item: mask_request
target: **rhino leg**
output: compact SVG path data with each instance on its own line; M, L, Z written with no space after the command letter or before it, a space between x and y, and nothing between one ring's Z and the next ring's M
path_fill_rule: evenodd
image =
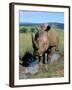
M43 72L43 67L44 69L43 64L43 56L40 56L39 59L40 60L39 65L39 71L42 72Z
M52 47L51 50L51 54L52 54L56 51L56 47Z
M58 46L57 44L55 51L59 51Z
M39 63L40 64L44 63L43 62L43 56L40 56L39 59L40 60Z
M52 47L51 50L51 51L52 52L48 53L48 57L50 61L52 54L56 51L56 47Z
M56 47L55 51L59 51L58 47L57 49Z

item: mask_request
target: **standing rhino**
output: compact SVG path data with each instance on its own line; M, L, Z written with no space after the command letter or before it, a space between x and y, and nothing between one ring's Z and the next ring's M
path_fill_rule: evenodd
M54 30L52 30L50 26L48 24L44 24L40 26L36 29L39 31L35 34L35 38L33 34L32 36L32 40L34 51L34 55L36 55L40 56L40 61L42 64L43 60L43 56L47 50L48 53L50 49L51 53L51 54L55 52L57 49L58 51L59 37L58 33Z

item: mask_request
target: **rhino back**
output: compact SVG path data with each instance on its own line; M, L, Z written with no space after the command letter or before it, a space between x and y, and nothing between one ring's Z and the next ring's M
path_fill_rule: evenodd
M50 43L50 46L52 46L56 45L57 46L59 42L59 37L58 33L54 30L51 30L47 32L48 36L48 39Z

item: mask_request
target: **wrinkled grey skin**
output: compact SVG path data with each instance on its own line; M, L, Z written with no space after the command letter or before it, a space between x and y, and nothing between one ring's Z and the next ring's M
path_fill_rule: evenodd
M38 32L35 34L35 38L32 34L32 40L34 51L34 55L36 55L40 56L40 62L44 61L43 60L43 55L44 55L47 50L47 53L50 48L51 54L55 52L57 49L58 51L59 37L59 36L57 32L53 30L51 30L50 26L48 24L44 24L42 25L37 27Z

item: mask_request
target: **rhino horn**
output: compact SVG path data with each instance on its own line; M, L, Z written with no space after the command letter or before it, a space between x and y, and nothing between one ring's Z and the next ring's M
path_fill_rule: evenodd
M36 49L38 48L38 46L34 38L33 34L30 36L32 36L32 40L33 48Z

